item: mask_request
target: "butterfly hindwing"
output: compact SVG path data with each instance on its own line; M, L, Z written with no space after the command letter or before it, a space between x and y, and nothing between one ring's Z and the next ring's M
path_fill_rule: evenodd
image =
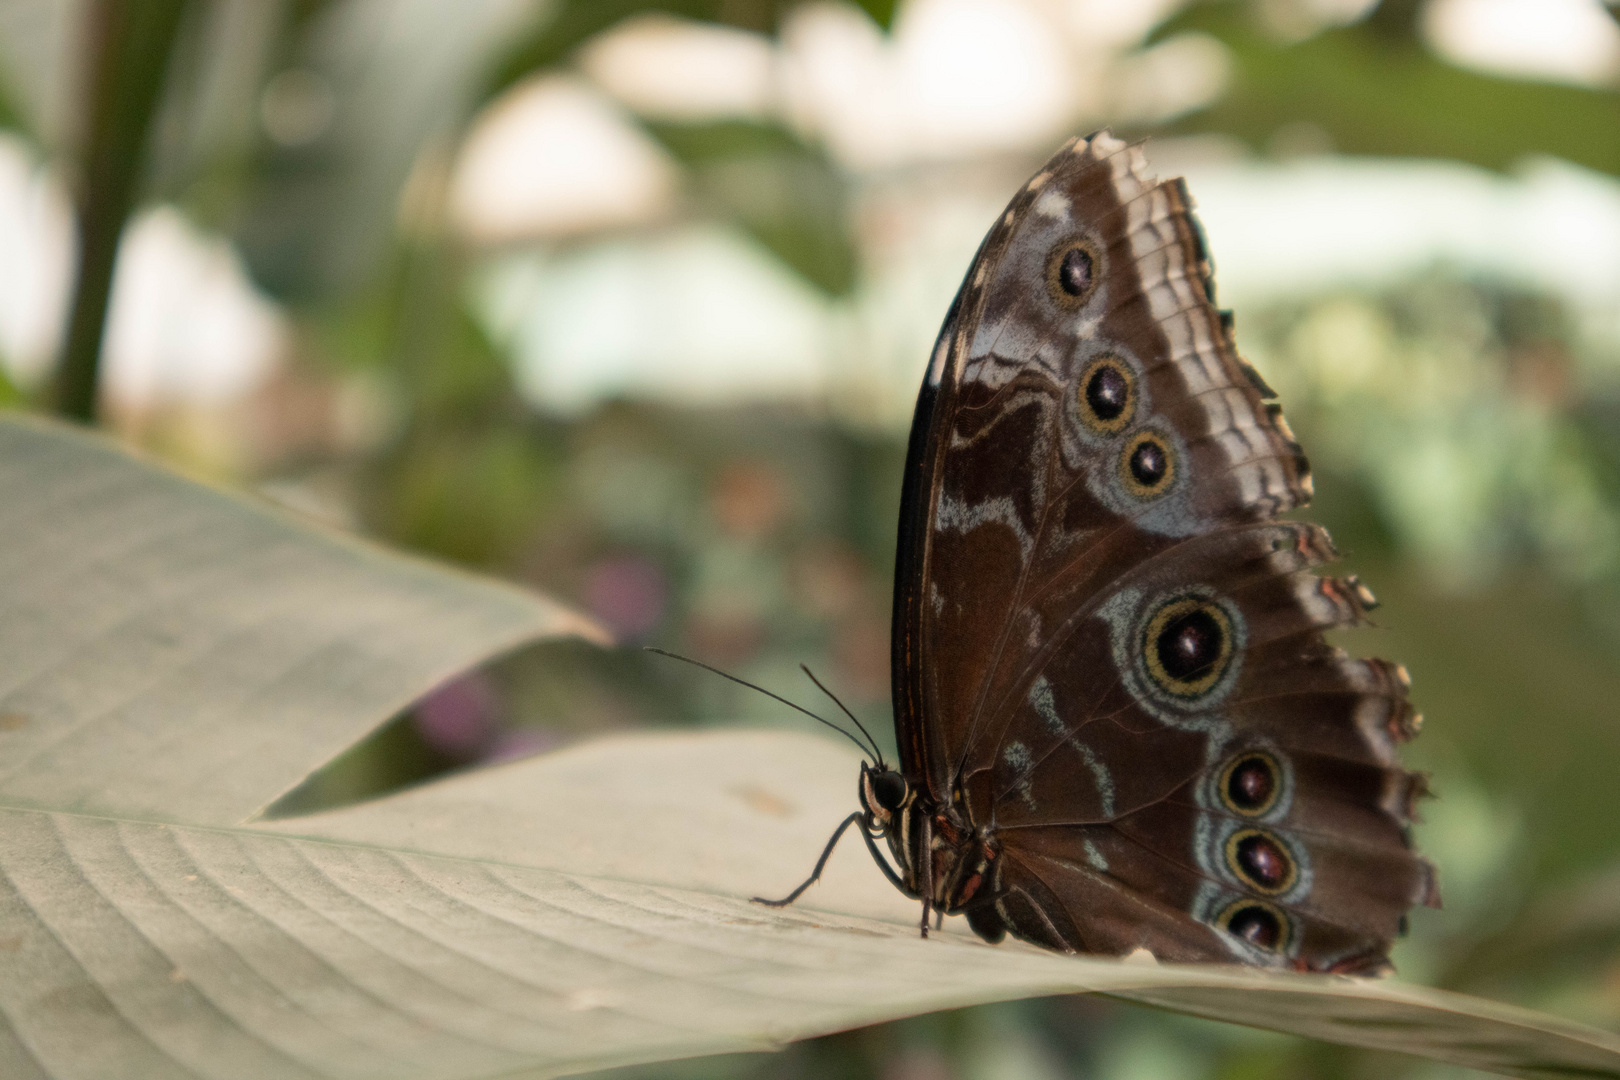
M1360 622L1372 598L1357 583L1314 574L1334 553L1319 527L1274 519L1310 498L1307 464L1262 381L1235 353L1230 319L1213 306L1212 268L1182 183L1149 181L1140 150L1103 134L1068 145L1021 190L983 243L942 330L918 404L903 500L894 633L895 699L902 768L937 806L957 805L1000 846L988 892L970 912L975 929L991 937L1003 930L1055 949L1115 953L1145 946L1166 959L1223 959L1350 971L1377 968L1409 905L1432 898L1432 873L1409 849L1404 832L1420 782L1400 768L1392 748L1413 730L1402 672L1385 662L1352 660L1325 644L1323 631Z

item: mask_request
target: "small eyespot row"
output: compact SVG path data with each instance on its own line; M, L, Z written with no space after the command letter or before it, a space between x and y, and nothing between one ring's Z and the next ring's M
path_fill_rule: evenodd
M1136 378L1130 367L1119 357L1105 353L1090 360L1082 370L1078 381L1077 404L1082 422L1090 429L1100 435L1114 435L1128 427L1136 413L1138 396Z
M1274 895L1286 892L1298 881L1298 867L1286 845L1274 835L1262 829L1248 828L1233 833L1225 843L1225 855L1228 868L1246 885L1264 894Z
M1216 918L1216 925L1221 929L1243 940L1251 945L1269 952L1285 953L1293 937L1292 923L1287 914L1273 904L1257 899L1240 899L1227 906Z
M1123 447L1119 461L1119 472L1122 482L1129 493L1139 499L1154 498L1169 490L1174 482L1177 466L1175 454L1169 441L1157 431L1143 430L1131 437Z
M1282 770L1276 759L1266 751L1248 751L1232 758L1223 768L1219 775L1217 791L1222 802L1229 810L1246 817L1261 817L1275 806L1282 790Z

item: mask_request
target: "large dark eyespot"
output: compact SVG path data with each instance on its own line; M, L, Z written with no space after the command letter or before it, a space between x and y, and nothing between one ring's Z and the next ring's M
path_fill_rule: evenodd
M1156 611L1147 624L1142 644L1148 672L1160 687L1180 697L1198 697L1214 687L1230 665L1234 652L1231 621L1225 610L1215 602L1199 597L1185 597L1168 603Z
M1281 771L1275 759L1266 753L1255 751L1238 756L1229 762L1222 771L1219 783L1220 797L1229 809L1246 816L1260 816L1274 806L1281 790Z
M1125 445L1120 458L1120 475L1126 489L1138 498L1151 498L1168 491L1174 481L1176 466L1174 453L1168 440L1158 432L1146 430L1135 434Z
M1105 354L1092 359L1082 371L1079 380L1078 400L1081 417L1086 426L1100 434L1111 435L1123 430L1133 419L1136 409L1136 380L1129 367L1116 356Z
M873 796L881 808L892 813L898 810L904 802L908 791L907 783L901 774L892 770L874 771L869 774L869 780Z
M1067 309L1077 309L1094 293L1100 274L1099 259L1090 244L1072 242L1058 246L1049 256L1047 268L1048 291L1058 304Z
M1226 843L1226 856L1229 867L1247 884L1264 893L1282 893L1293 885L1297 877L1297 868L1286 847L1275 837L1261 830L1247 829L1233 834Z
M1244 900L1231 905L1219 916L1218 924L1228 932L1259 948L1275 952L1282 951L1288 943L1289 927L1287 917L1272 905L1258 901Z

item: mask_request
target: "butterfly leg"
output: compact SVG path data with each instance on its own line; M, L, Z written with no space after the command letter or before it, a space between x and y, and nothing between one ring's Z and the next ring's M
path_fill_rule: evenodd
M918 882L918 889L922 903L922 913L920 923L921 937L927 939L934 891L934 863L932 851L932 836L931 821L928 815L919 815L919 842L916 863Z
M909 897L915 897L901 877L890 866L888 861L878 847L873 836L863 828L862 835L871 854L890 883L905 895Z
M862 821L865 813L857 811L841 822L828 842L809 877L786 897L779 900L772 900L761 897L753 897L751 901L774 907L788 906L792 903L819 879L834 849L844 833L851 825ZM901 878L893 871L870 835L863 826L861 835L874 859L891 884L905 893L911 895Z

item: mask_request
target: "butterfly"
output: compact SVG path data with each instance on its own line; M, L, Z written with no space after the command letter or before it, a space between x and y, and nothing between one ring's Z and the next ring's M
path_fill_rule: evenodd
M1413 904L1439 905L1434 869L1412 849L1409 827L1425 778L1402 768L1395 749L1419 728L1400 665L1353 658L1324 641L1324 631L1363 623L1376 600L1358 580L1313 573L1337 554L1321 526L1278 517L1310 500L1309 467L1262 378L1235 351L1231 314L1215 308L1212 264L1183 180L1153 181L1141 149L1103 132L1065 145L1016 195L985 238L942 325L916 406L903 487L892 631L892 676L899 763L862 764L858 809L838 828L810 879L778 904L791 902L816 880L843 831L855 825L891 883L922 904L921 933L956 913L990 943L1010 935L1059 952L1123 955L1143 948L1162 961L1226 961L1321 972L1379 974Z

